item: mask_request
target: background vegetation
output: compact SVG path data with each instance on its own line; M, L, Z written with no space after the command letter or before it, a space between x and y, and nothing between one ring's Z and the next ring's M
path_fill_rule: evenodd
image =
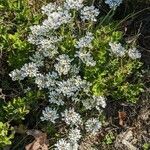
M25 133L30 129L38 129L50 135L54 132L49 124L42 124L39 119L45 98L44 94L39 91L28 91L28 87L19 82L13 82L9 76L11 70L21 67L24 63L28 62L29 57L34 51L35 47L27 42L27 37L30 32L29 27L41 23L42 18L40 7L52 0L0 0L0 146L1 148L11 144L10 149L15 150L22 150L27 144L32 142L34 139ZM148 109L149 105L149 91L148 87L149 77L149 65L150 51L149 49L150 45L149 41L150 41L150 0L126 0L117 10L113 19L120 22L117 30L123 31L123 37L127 42L134 41L138 44L142 54L143 71L142 74L144 75L143 80L144 91L138 99L132 101L131 93L133 96L137 89L131 88L132 92L127 84L125 91L131 94L127 101L131 101L135 104L128 103L124 100L124 96L117 98L121 101L109 101L105 111L107 124L104 132L98 140L99 145L98 146L99 149L121 149L116 144L117 138L123 131L127 131L127 128L135 127L140 132L136 132L137 136L148 130L148 118L142 119L142 115L147 116L149 113ZM150 146L147 131L142 138L137 138L138 141L136 146L142 148L140 149L148 150ZM108 12L109 8L100 0L96 0L94 2L95 6L101 9L104 14ZM119 119L118 112L125 112L127 116L125 120L126 127L121 127L119 124ZM107 85L112 83L111 78L107 84ZM94 92L96 92L96 81L95 83ZM23 89L27 89L25 95ZM90 77L90 72L86 72ZM113 95L114 97L118 97L118 95Z

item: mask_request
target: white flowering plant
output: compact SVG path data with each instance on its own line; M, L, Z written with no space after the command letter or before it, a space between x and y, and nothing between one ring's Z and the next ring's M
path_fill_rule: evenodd
M142 64L139 60L141 55L135 45L124 43L122 32L113 30L117 25L116 21L108 24L109 25L103 24L106 17L101 20L101 11L93 5L89 6L82 0L65 0L64 4L50 3L42 7L42 12L46 19L39 25L35 25L31 27L31 33L28 38L28 41L32 44L37 46L37 49L33 55L29 58L30 62L23 65L20 69L15 69L9 74L13 81L18 80L22 87L25 80L29 84L30 90L35 90L37 89L45 93L44 109L43 109L40 117L41 121L51 123L51 126L58 130L54 135L54 138L59 138L57 143L56 141L52 147L57 150L75 150L79 149L81 140L88 134L97 134L101 129L103 125L103 121L100 119L104 109L107 107L107 101L112 100L119 100L132 102L136 102L140 93L142 90L142 85L139 68L140 68ZM119 1L114 4L107 2L113 10L122 2ZM58 132L60 126L64 126L64 132ZM128 78L133 78L132 82Z

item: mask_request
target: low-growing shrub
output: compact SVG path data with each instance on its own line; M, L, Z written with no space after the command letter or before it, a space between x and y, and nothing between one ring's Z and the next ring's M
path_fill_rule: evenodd
M92 5L88 6L81 0L66 0L63 4L51 3L42 7L42 12L46 19L39 25L35 25L31 27L31 33L28 38L29 42L37 46L37 50L33 56L29 58L30 62L25 64L20 68L14 70L9 74L13 81L19 80L22 85L25 81L32 90L38 89L45 93L45 108L42 112L41 121L46 122L47 120L54 129L49 129L56 133L52 137L59 142L53 144L52 148L60 149L64 148L68 150L72 149L77 150L79 147L80 140L88 134L97 134L104 124L100 119L109 100L118 100L131 102L133 103L137 101L139 95L142 90L142 84L139 69L142 64L139 60L141 55L134 43L127 44L123 39L123 32L114 30L117 26L119 22L114 22L110 19L116 8L123 1L118 1L118 3L114 3L111 1L106 1L112 9L111 9L107 16L101 16L100 10Z

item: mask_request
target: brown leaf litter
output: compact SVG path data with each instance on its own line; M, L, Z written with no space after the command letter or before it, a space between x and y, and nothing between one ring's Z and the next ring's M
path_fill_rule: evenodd
M29 130L28 129L27 134L33 136L35 139L33 142L27 145L26 145L25 149L28 150L48 150L48 142L46 133L44 133L38 130L36 130L32 129L34 130Z

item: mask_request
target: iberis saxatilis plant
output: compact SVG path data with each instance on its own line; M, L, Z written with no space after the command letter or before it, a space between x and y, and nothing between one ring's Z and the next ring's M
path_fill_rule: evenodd
M81 140L88 134L96 134L101 130L103 123L100 119L104 108L106 107L106 100L112 99L113 100L123 100L135 102L141 90L141 86L139 78L135 78L135 81L129 82L127 79L133 75L141 65L139 61L141 54L133 44L128 45L125 43L120 43L122 40L122 33L119 31L114 31L115 23L103 24L109 17L102 16L100 10L93 5L89 6L85 6L84 0L67 0L62 4L50 3L47 5L42 7L42 12L46 19L39 25L35 25L31 27L31 33L28 38L29 42L37 46L37 49L30 59L30 62L25 64L19 69L14 70L10 74L13 81L17 80L21 81L25 79L30 79L30 82L34 83L41 90L45 93L48 102L41 114L41 121L46 121L58 127L63 125L65 130L61 132L58 131L57 136L59 137L58 141L52 147L57 150L75 150L79 149ZM114 4L110 3L112 1L106 1L114 11L114 7L120 5L121 1L119 1Z

